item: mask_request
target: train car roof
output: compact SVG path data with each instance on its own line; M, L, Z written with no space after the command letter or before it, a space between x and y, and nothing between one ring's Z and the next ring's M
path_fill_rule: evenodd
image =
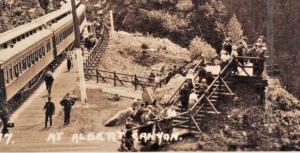
M71 5L70 1L67 1L67 3L57 10L49 13L43 16L33 20L30 22L26 24L22 25L19 26L10 30L4 32L0 34L0 44L3 44L8 42L32 30L36 29L41 26L67 12L71 10ZM76 1L76 5L77 5L81 2L78 0Z
M46 38L52 34L52 31L49 29L42 29L42 30L30 36L22 41L15 44L13 48L7 47L6 49L0 50L0 63L1 65L6 63L8 61L13 57L16 56L21 55L22 52L27 49L36 44L36 42L38 42L45 38Z
M55 32L59 30L63 27L65 26L63 25L68 25L66 24L70 22L71 20L71 23L73 19L71 14L67 16L58 22L53 24L50 28ZM84 5L80 5L77 9L77 11L76 9L78 15L82 13L84 11L85 7Z

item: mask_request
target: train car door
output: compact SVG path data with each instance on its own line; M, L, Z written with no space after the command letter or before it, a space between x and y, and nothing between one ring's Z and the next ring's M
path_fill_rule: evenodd
M5 91L5 85L4 74L5 76L3 69L1 69L0 72L0 102L6 101L4 100L6 99L5 96L6 98Z

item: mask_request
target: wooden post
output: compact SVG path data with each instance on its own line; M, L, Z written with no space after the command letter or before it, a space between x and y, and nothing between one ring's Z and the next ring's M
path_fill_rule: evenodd
M72 12L73 19L73 23L75 38L74 44L75 48L79 48L80 46L80 30L79 26L80 26L79 20L76 10L75 0L71 0Z
M76 49L76 53L78 58L77 57L78 69L79 83L81 94L81 101L85 103L87 103L87 100L86 85L84 73L83 62L83 58L81 54L81 49Z
M136 89L137 91L137 85L138 87L137 82L137 75L135 73L134 78L135 91Z
M189 130L192 130L192 122L191 113L190 110L188 114L189 118Z
M159 83L161 84L159 84L161 89L162 85L162 81L161 78Z
M114 36L114 25L113 16L113 12L114 11L110 10L110 16L111 30L111 36Z
M114 85L115 87L116 85L116 72L114 71L113 73Z
M98 84L99 82L99 76L98 67L96 70L96 78Z
M222 84L221 83L222 79L221 81L221 75L218 80L219 80L218 86L219 90L218 94L220 97L222 87L221 86Z

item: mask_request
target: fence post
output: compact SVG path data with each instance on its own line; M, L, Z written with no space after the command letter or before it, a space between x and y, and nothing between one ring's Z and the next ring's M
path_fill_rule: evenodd
M114 71L113 73L114 85L115 87L116 85L116 72Z
M136 89L137 91L137 75L135 73L134 78L135 91Z
M160 80L159 84L161 89L162 86L162 80L160 78Z
M98 72L98 68L96 68L96 77L97 83L99 83L99 79L98 76L99 76Z

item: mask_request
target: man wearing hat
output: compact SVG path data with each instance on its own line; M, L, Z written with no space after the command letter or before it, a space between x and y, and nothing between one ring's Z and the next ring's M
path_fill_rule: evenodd
M204 94L206 91L208 87L206 79L202 79L200 84L199 85L199 96L203 96L201 95Z
M220 58L222 63L220 65L221 70L219 71L221 71L225 68L228 63L230 59L230 55L229 54L226 50L223 50L219 53L221 54Z
M267 49L266 47L262 47L261 51L259 53L258 51L258 56L260 59L255 62L256 66L256 75L259 77L261 77L262 73L263 73L264 69L265 56Z
M229 53L230 56L232 49L232 41L230 37L229 37L227 38L226 38L222 46L223 46L223 49Z
M133 122L133 119L130 117L129 116L126 120L125 126L126 128L125 136L122 137L122 141L121 148L128 150L126 151L131 151L135 150L134 145L134 141L132 129L135 125L136 126ZM125 147L123 146L125 143Z
M183 111L187 110L188 106L190 92L191 90L188 85L189 84L185 83L182 89L179 91L181 104L182 106L181 111Z
M47 128L48 121L49 119L50 125L51 128L52 124L52 115L54 114L55 110L55 106L53 102L51 102L51 98L49 95L48 100L45 105L43 110L45 111L45 128Z
M52 75L51 71L48 70L45 75L45 78L44 79L46 84L46 88L48 92L49 96L51 93L52 85L54 81L53 75Z
M8 126L8 120L9 120L7 107L6 106L6 102L0 102L0 118L3 124L3 127L1 133L2 133L2 137L6 136L4 135L8 133L9 133Z
M195 89L193 89L192 88L191 93L189 96L189 107L192 107L198 100L198 96L195 91Z

